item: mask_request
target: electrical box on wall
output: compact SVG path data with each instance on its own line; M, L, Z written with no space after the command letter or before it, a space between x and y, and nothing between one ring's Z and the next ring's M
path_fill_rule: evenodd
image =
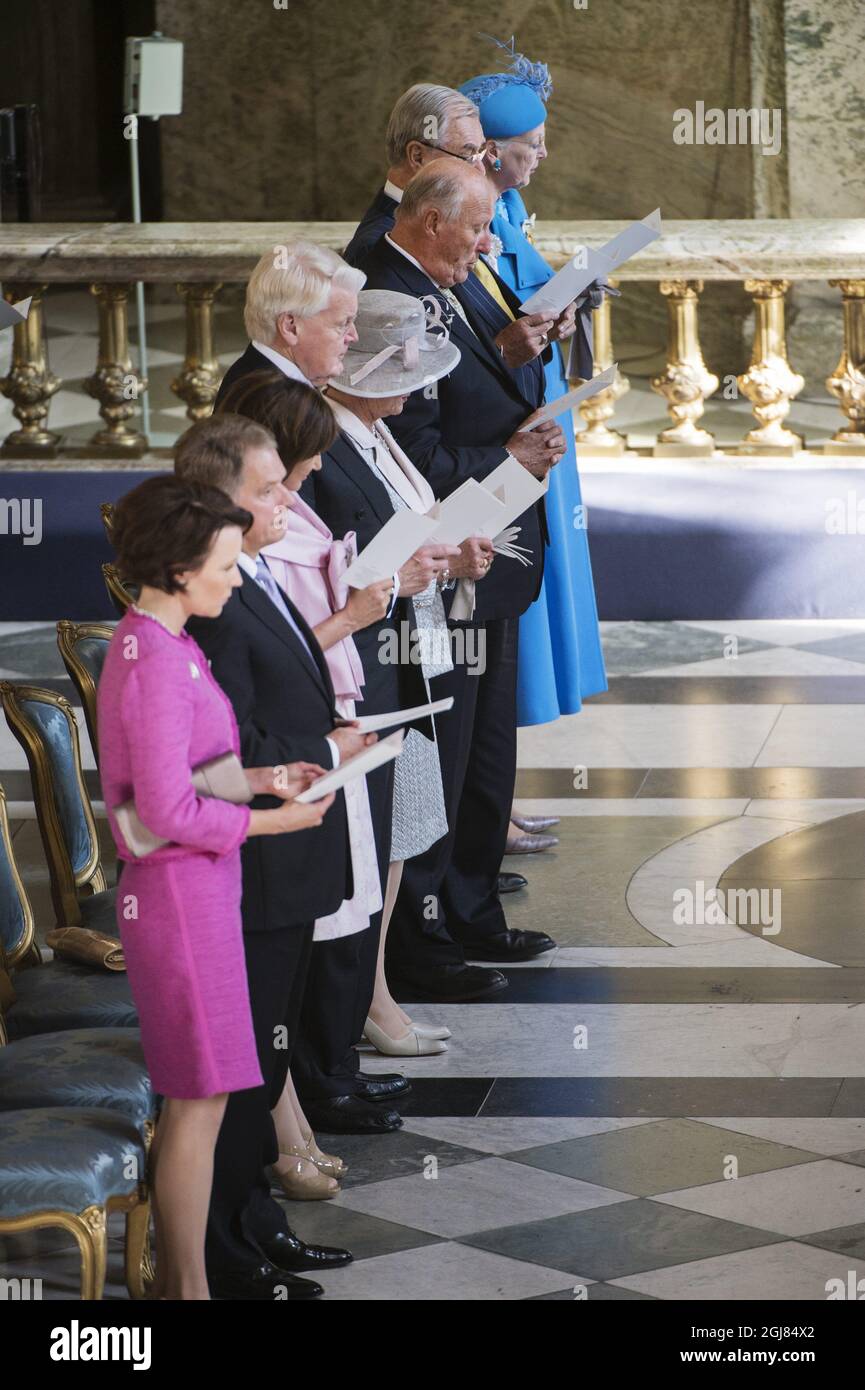
M156 117L182 114L183 43L155 33L147 37L127 37L126 52L124 98L124 112L149 117Z

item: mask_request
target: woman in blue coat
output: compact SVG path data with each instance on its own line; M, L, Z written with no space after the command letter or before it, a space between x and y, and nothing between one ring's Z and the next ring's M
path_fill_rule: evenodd
M571 417L568 412L557 419L568 442L568 451L552 471L546 503L550 542L540 596L520 619L518 675L518 724L540 724L580 710L583 699L607 688ZM514 60L510 71L474 77L459 89L476 104L488 144L484 169L499 194L491 227L497 239L491 264L522 302L531 296L555 273L532 244L532 223L518 190L527 186L541 159L545 158L545 101L552 88L547 66L530 62L508 48ZM576 353L572 374L588 379L592 376L591 309L601 302L603 291L598 285L578 304L577 327L571 350ZM546 367L546 402L562 397L569 388L561 348L553 342L552 358Z

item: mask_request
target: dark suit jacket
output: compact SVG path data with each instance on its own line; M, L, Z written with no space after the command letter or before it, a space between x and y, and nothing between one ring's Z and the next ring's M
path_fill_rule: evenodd
M399 204L381 188L365 212L353 237L343 252L343 257L349 264L364 269L363 260L366 255L383 235L392 229L395 221L395 210Z
M350 530L356 533L358 549L363 550L395 512L387 491L344 433L340 433L329 451L321 455L322 468L308 477L301 489L301 495L338 539L342 539ZM409 636L415 629L414 610L410 598L398 598L393 613L355 633L353 638L364 668L363 702L358 708L358 714L380 713L397 708L407 708L426 703L427 696L420 666L411 662L387 663L381 661L383 634L394 629L399 640L404 630ZM414 726L428 737L432 737L431 721L422 721Z
M249 343L243 353L228 369L222 379L215 400L215 405L221 403L229 388L239 379L253 372L262 370L276 371L274 364Z
M469 290L457 285L454 292L465 310L471 329L423 273L382 237L363 259L368 288L386 289L419 297L437 297L450 321L451 336L463 355L452 373L437 383L436 392L414 391L401 414L388 425L416 467L424 473L437 497L447 496L470 476L483 481L506 457L505 443L527 416L544 402L544 377L541 358L514 373L505 365L493 339L492 327L502 311L477 281ZM476 618L481 619L517 616L526 610L541 589L546 531L543 503L520 515L518 544L530 549L531 566L497 556L488 575L476 585ZM506 298L511 292L499 281Z
M250 768L306 760L330 769L333 757L324 737L333 729L336 717L333 689L325 659L311 630L289 599L285 600L314 657L312 662L286 620L253 579L244 573L242 587L234 591L218 619L191 618L188 628L210 661L213 674L232 704L239 727L242 762ZM284 835L252 837L243 844L243 924L247 932L305 923L333 912L353 893L345 804L341 791L319 827ZM275 797L259 797L252 806L261 809L280 805Z

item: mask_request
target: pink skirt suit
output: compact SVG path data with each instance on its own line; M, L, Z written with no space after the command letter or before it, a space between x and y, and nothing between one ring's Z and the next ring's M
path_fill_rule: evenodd
M132 994L138 1010L143 1048L154 1090L167 1097L193 1099L262 1085L249 1003L240 914L241 888L240 847L248 831L249 807L197 796L191 784L191 769L230 750L239 753L238 731L231 705L212 676L206 658L188 633L176 636L155 619L130 609L119 623L108 650L98 690L100 774L109 823L123 867L117 892L117 917ZM140 819L152 832L173 842L138 860L126 847L112 808L132 798Z

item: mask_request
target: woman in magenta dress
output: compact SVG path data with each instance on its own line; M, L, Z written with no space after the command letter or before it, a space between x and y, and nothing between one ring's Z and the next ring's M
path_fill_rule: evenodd
M262 1085L249 1005L240 917L240 845L248 835L285 833L319 824L333 798L305 806L290 802L320 769L296 763L276 776L273 768L245 769L251 792L279 795L285 804L270 811L196 795L190 770L227 752L239 753L238 733L231 705L211 675L206 658L184 628L189 616L216 617L241 581L236 561L250 517L217 489L168 475L149 479L124 497L116 508L113 535L120 572L140 589L140 597L119 623L108 651L98 693L100 772L109 823L123 867L117 893L117 915L132 993L139 1013L142 1044L154 1090L164 1098L151 1155L153 1201L159 1256L158 1292L167 1298L208 1299L203 1242L212 1181L213 1152L229 1092ZM169 843L140 859L126 846L113 809L131 799L142 824Z

